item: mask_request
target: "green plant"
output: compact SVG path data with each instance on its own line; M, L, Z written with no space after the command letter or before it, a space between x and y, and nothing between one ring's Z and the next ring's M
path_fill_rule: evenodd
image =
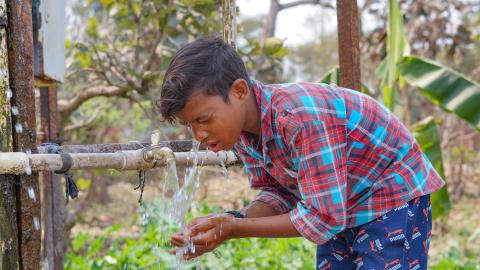
M72 250L65 254L64 265L66 270L89 269L173 269L176 265L176 257L167 253L171 247L167 242L167 237L179 228L167 219L164 209L164 205L161 200L157 199L142 208L142 231L138 237L113 239L112 234L122 229L119 225L112 226L99 236L94 238L84 232L77 234L72 241ZM204 255L197 261L187 265L187 268L208 269L314 269L315 263L315 245L301 238L289 239L270 239L248 238L250 239L231 240L220 247L214 252ZM220 211L216 208L210 208L206 204L202 204L191 212L188 218Z

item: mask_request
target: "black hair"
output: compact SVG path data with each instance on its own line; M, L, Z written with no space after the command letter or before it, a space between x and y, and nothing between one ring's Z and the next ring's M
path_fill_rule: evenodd
M234 48L225 43L222 39L214 37L205 37L187 44L178 50L171 61L164 78L160 95L160 99L155 102L163 118L172 124L175 120L175 114L182 110L185 106L188 99L194 91L200 90L209 95L221 95L224 101L228 103L229 90L234 81L238 79L244 79L251 90L251 83L247 71L243 62Z

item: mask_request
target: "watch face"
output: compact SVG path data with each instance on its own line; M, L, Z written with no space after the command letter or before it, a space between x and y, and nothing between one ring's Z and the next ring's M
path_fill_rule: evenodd
M231 214L236 218L244 218L245 216L241 213L238 211L226 211L225 213Z

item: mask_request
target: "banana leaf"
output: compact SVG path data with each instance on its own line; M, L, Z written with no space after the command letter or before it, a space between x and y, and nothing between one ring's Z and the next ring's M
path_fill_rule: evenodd
M398 89L397 83L399 80L399 76L397 68L397 64L402 58L410 53L410 49L405 34L403 19L397 0L388 0L388 22L386 46L387 54L377 69L376 74L381 80L381 88L383 92L384 102L386 107L393 111L395 103L395 99Z
M452 70L451 69L431 60L413 56L405 57L398 65L399 72L405 79L410 84L418 88L421 94L428 98L432 102L436 105L447 111L455 114L472 125L475 129L480 130L480 84L469 79L463 75Z
M328 84L333 83L340 86L340 71L338 65L330 70L325 74L323 76L320 80L321 83L326 83ZM361 83L361 88L360 90L361 92L371 96L375 94L375 91L367 86L365 84Z
M440 143L440 139L436 123L432 117L428 117L423 120L413 125L411 129L422 150L431 162L434 167L441 177L445 179L441 149ZM450 208L450 202L447 188L447 184L443 188L431 194L432 216L435 218L447 214Z

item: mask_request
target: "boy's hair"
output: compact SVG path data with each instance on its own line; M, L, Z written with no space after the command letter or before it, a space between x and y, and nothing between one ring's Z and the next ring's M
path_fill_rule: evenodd
M206 38L201 38L185 45L179 49L173 58L164 77L160 99L155 102L163 118L172 124L175 119L175 114L182 110L185 106L188 99L195 91L200 90L209 95L221 95L224 101L228 103L229 89L235 80L240 79L244 79L251 89L249 77L244 64L237 52L220 38L210 37Z

